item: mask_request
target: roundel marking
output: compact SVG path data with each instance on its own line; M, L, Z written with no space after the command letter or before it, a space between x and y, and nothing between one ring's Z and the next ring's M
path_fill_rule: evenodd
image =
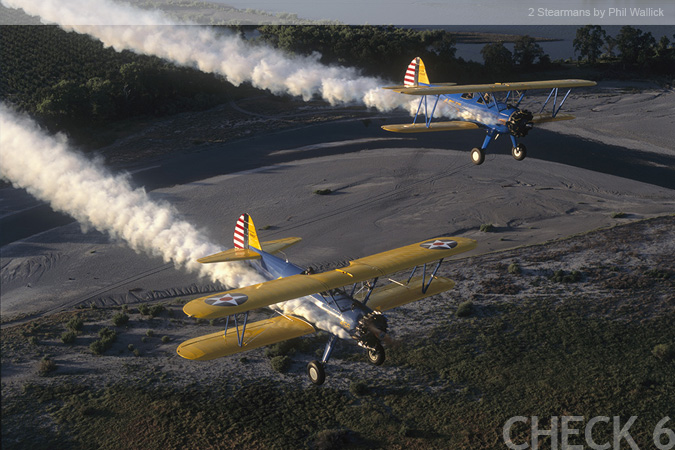
M434 250L439 249L451 249L457 246L457 242L453 240L443 239L437 239L431 240L420 244L420 246L429 249Z
M232 293L233 294L228 294L217 296L211 297L205 300L205 304L206 303L213 306L223 306L227 307L234 306L238 306L246 302L248 299L247 295Z

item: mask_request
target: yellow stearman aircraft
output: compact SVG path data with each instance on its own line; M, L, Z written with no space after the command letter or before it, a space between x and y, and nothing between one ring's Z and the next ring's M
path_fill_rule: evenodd
M519 161L526 157L526 147L515 138L525 137L535 123L540 123L574 119L573 115L562 115L558 114L573 87L588 87L597 85L593 81L573 79L464 85L452 83L430 84L423 61L417 56L409 65L404 78L404 85L383 87L404 94L421 96L412 124L383 125L383 130L405 133L478 129L482 128L486 130L487 134L481 147L471 149L471 161L478 166L485 160L485 150L491 141L501 134L509 134L512 144L512 156ZM537 114L518 108L527 91L535 89L552 89L543 105ZM431 122L439 101L450 107L456 120L441 122ZM557 104L559 88L569 88L559 104ZM427 96L435 97L433 108L429 113L427 108ZM416 122L424 103L424 123ZM552 111L548 113L543 112L552 96ZM504 98L497 101L496 92L506 92Z
M253 268L270 281L215 294L193 300L184 306L184 311L188 316L207 319L227 317L225 330L191 339L180 344L177 349L179 355L190 360L209 360L242 352L315 332L319 326L331 333L321 361L310 361L306 372L313 383L322 384L325 379L324 365L328 360L338 337L352 341L366 349L370 363L381 365L386 357L381 343L388 340L387 321L382 312L451 289L455 282L436 274L443 259L475 248L476 241L459 237L439 237L352 261L345 267L321 273L306 270L273 255L302 240L295 237L260 243L252 220L248 214L243 214L237 221L234 234L235 248L197 260L202 263L215 263L246 260ZM272 318L248 324L248 311L270 305L279 315ZM409 268L413 268L407 279L396 281L388 276ZM298 301L290 313L279 303L294 299ZM378 280L387 280L391 283L376 287ZM432 271L426 264L438 261ZM421 275L415 276L419 269Z

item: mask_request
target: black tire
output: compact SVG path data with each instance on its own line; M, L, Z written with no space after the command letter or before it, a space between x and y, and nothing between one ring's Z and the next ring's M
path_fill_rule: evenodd
M309 378L311 382L317 385L322 385L325 380L325 371L322 363L316 360L309 362L307 369L307 373Z
M374 365L378 366L383 364L385 360L385 351L381 344L378 343L375 348L375 350L368 350L367 355L369 362Z
M521 161L526 158L526 154L527 154L525 145L521 144L516 145L518 146L512 148L512 155L517 161Z
M480 165L484 162L485 156L484 150L477 148L473 148L471 151L471 158L472 162L476 165Z

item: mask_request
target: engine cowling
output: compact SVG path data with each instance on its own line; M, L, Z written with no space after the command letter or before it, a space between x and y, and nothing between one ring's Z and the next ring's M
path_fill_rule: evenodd
M511 134L516 137L522 137L526 136L529 131L533 126L532 121L533 117L532 113L526 110L518 110L512 113L507 122L507 127L510 133Z
M388 326L386 318L378 311L372 311L361 318L356 327L356 332L354 336L356 338L358 345L369 350L375 350L381 339L381 335L386 334Z

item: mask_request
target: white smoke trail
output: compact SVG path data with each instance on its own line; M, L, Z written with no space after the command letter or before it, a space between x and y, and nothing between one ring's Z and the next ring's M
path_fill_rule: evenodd
M175 210L170 205L153 202L142 188L132 189L126 176L114 176L99 165L70 151L67 142L62 136L52 137L41 132L34 122L27 118L16 115L6 106L0 104L0 176L18 187L24 188L33 196L50 204L53 209L70 215L86 228L90 227L125 241L136 251L162 257L165 262L173 261L175 265L231 286L258 283L260 279L255 272L242 266L204 265L197 263L195 259L223 250L204 239L192 225L179 219Z
M180 219L176 211L169 204L159 204L151 200L144 189L131 187L126 176L114 176L99 165L70 151L64 136L51 137L45 134L28 118L18 116L4 104L0 104L0 178L10 181L16 187L24 188L35 197L50 204L53 209L71 215L84 227L90 227L126 242L135 251L161 257L164 261L232 287L252 285L265 281L263 277L248 267L240 264L198 264L195 259L223 250L218 246L209 242L190 224ZM299 305L296 300L278 305L285 312L303 316L320 328L339 334L341 329L332 325L325 312L311 304Z
M66 30L90 35L119 51L127 49L139 53L157 56L183 66L194 67L202 71L221 75L234 85L249 81L256 87L269 90L275 94L288 94L301 97L306 100L318 95L332 104L358 103L384 111L407 105L409 99L402 99L400 95L380 88L385 82L377 78L360 76L355 69L340 67L328 67L318 62L318 55L306 57L291 57L267 46L251 45L235 34L220 35L206 27L172 25L171 21L160 13L143 10L105 0L2 0L2 4L10 8L23 9L27 14L38 16L45 23L56 23Z
M275 94L288 94L308 100L317 95L333 105L357 103L386 112L400 107L414 116L418 105L418 99L382 88L387 82L379 78L361 76L356 69L336 66L326 66L319 62L320 55L302 56L290 56L265 45L252 45L233 33L219 34L206 27L177 24L160 12L143 10L106 0L0 0L7 7L24 10L27 14L38 16L45 23L56 23L66 30L90 35L118 51L129 50L142 54L157 56L179 65L197 68L201 71L220 75L236 86L248 81L255 87L268 90ZM492 121L493 117L482 117L467 111L459 115L455 109L440 102L433 117L461 118L465 120Z

